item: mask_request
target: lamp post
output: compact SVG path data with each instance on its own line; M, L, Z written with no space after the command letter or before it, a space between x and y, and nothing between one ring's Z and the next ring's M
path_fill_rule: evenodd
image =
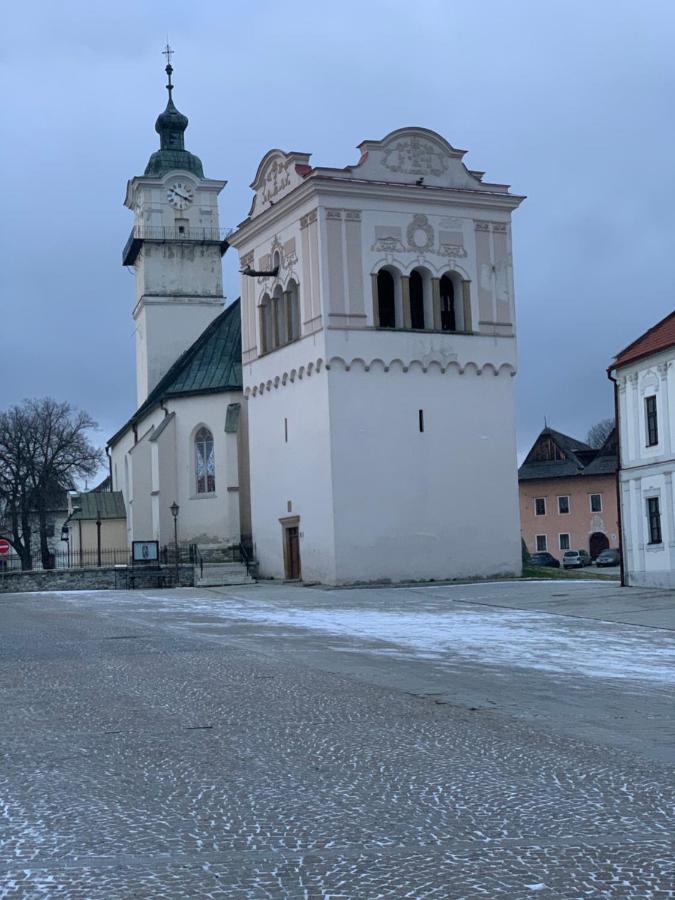
M178 550L177 527L177 522L179 511L179 506L175 500L170 507L170 509L174 522L174 533L175 555L175 574L176 586L179 586L179 563Z
M96 521L97 535L97 566L101 568L101 527L102 523L101 520L101 516L99 508L97 506L97 517Z

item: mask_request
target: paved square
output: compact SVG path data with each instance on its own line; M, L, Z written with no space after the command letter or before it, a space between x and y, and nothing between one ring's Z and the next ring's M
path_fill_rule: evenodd
M266 585L230 591L94 592L0 596L0 689L3 765L0 775L0 897L165 898L358 898L397 897L480 898L674 897L675 871L672 834L675 652L675 604L671 595L618 589L615 584L560 582L329 591Z

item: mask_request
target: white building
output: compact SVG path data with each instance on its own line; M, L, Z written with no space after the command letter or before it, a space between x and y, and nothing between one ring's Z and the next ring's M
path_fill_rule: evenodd
M308 155L271 150L261 161L252 187L255 193L249 216L227 240L239 251L242 266L262 274L244 278L241 297L244 388L248 404L253 534L262 575L331 583L384 580L442 579L519 573L521 562L512 375L517 371L511 247L511 213L522 201L503 185L483 182L483 173L467 170L458 151L437 134L422 128L403 128L380 140L361 143L359 163L342 169L312 168Z
M186 120L170 101L155 125L162 142L141 177L130 180L125 203L136 215L124 262L136 269L138 411L111 441L113 486L124 493L130 539L172 541L170 504L179 502L182 542L232 544L251 532L262 576L332 584L362 581L440 579L520 573L520 552L513 388L516 360L510 219L522 199L465 167L462 153L432 131L409 127L361 145L358 164L342 169L313 168L308 155L271 150L258 166L250 215L225 242L219 231L217 197L225 183L204 178L200 161L183 148ZM241 302L223 311L220 253L230 244L239 252L243 272Z
M608 370L616 385L620 457L619 478L624 578L626 584L662 587L675 587L675 502L673 490L673 476L675 469L675 311L618 354Z
M174 523L170 507L179 504L178 541L210 547L238 545L242 536L251 532L248 516L245 411L242 416L240 315L238 301L224 309L221 256L227 246L220 231L217 198L226 182L204 178L201 160L184 149L184 133L189 121L172 104L171 67L167 65L169 100L155 127L161 142L160 150L152 154L143 176L130 179L124 204L134 213L134 225L123 255L123 263L136 269L136 300L133 312L136 328L137 411L109 442L113 489L122 491L127 512L127 540L158 540L163 546L174 541Z

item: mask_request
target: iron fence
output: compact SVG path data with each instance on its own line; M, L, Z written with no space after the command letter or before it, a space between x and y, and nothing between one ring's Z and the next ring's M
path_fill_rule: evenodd
M31 562L30 571L58 570L82 568L108 567L118 565L126 565L130 563L130 551L126 548L103 548L99 551L95 548L91 549L57 551L51 552L45 566L39 552L33 553ZM0 572L17 571L22 571L22 562L19 556L13 554L6 557L0 557Z

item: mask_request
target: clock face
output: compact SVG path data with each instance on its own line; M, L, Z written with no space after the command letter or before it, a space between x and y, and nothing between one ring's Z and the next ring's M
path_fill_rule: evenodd
M167 193L167 198L170 204L175 208L179 210L184 210L193 202L194 196L194 192L192 187L189 183L183 182L175 182L168 186Z

